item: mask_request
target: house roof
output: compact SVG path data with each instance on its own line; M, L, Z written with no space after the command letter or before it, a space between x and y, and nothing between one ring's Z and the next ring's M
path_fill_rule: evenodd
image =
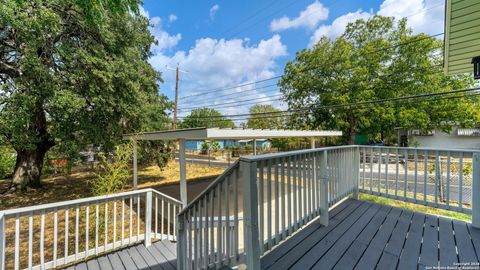
M249 139L261 139L280 138L303 137L323 137L342 136L342 131L317 131L295 130L284 130L262 129L231 129L209 128L193 128L191 129L182 129L162 131L146 132L130 134L125 134L122 139L149 140L175 140L179 139L192 140L224 139L244 140Z

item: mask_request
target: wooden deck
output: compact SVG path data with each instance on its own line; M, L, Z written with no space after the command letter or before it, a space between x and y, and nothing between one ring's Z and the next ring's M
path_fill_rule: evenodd
M83 262L65 269L69 270L130 270L136 269L149 270L174 270L177 268L176 255L176 244L166 240L155 242L147 248L142 244L130 247L125 249Z
M467 223L446 218L429 215L363 201L349 199L330 211L330 217L329 226L323 227L316 221L305 228L263 257L261 261L262 269L337 269L341 270L348 269L426 269L439 266L448 266L452 267L459 263L465 263L472 265L479 262L480 254L480 230L473 228Z
M341 270L348 269L432 269L432 267L445 266L453 267L459 263L465 263L472 265L479 262L480 254L480 230L473 228L467 223L446 218L419 213L364 201L348 199L330 211L329 226L323 227L317 222L312 223L287 240L261 259L262 269L337 269ZM147 248L141 244L112 253L72 266L66 269L98 270L115 269L176 269L176 244L164 240L156 242Z

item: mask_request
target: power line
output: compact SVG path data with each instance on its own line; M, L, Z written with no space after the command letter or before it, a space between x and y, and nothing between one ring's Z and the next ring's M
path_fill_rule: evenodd
M249 82L249 83L240 84L235 86L228 87L222 88L217 88L211 89L207 91L196 94L180 97L179 99L182 99L194 97L203 95L220 91L222 91L234 89L241 87L252 85L280 78L283 76L281 75L277 76L276 76L261 80Z
M224 103L220 104L217 105L221 106L231 104L238 104L244 102L252 101L262 99L270 98L275 97L280 97L284 95L280 93L275 95L263 97L251 99L242 100L231 102ZM206 105L204 106L194 107L189 107L191 108L185 107L187 108L181 108L181 110L192 109L202 108L206 106L212 107L216 105Z
M198 104L193 107L184 107L178 109L183 112L187 111L191 111L193 109L198 109L206 107L224 108L237 107L247 105L259 104L267 102L282 100L284 98L280 97L280 98L271 99L266 101L254 102L247 103L243 104L242 101L226 103L218 104ZM442 64L433 65L433 66L411 69L404 71L408 73L415 71L427 71L427 70L442 66ZM392 73L385 75L379 75L379 79L392 77L394 75L398 75L398 73ZM426 73L422 73L425 75L429 75L444 72L442 70ZM271 96L267 96L269 97L282 96L278 94ZM364 90L374 89L374 87L371 87ZM263 99L268 97L261 97L257 99ZM271 90L275 91L278 89L273 89ZM228 104L236 104L234 105L226 105ZM237 95L238 93L232 93ZM367 82L363 80L362 82ZM252 100L257 100L256 98ZM210 99L213 100L217 99ZM271 91L266 91L269 92Z
M209 99L204 99L200 100L203 101L200 103L203 103L210 100L217 101L219 100L219 98L227 97L231 96L242 95L247 92L251 92L269 88L272 87L278 87L277 84L272 84L267 86L259 87L255 88L241 91L227 94L223 95L215 96L215 98ZM264 91L261 93L266 93L274 91L279 89L272 89Z
M178 98L180 99L184 99L203 95L217 92L222 91L234 89L255 84L264 82L281 78L284 75L280 75L268 78L243 84L235 85L236 86L216 88L204 90L198 93L185 96ZM444 32L432 35L423 36L419 38L404 42L401 42L397 44L387 47L364 53L357 55L353 55L348 59L351 59L355 57L359 57L392 49L418 42L428 39L437 37L444 34ZM320 67L310 67L303 70L297 71L301 73L311 71Z
M430 97L446 95L450 95L460 93L466 93L480 90L480 88L472 88L466 89L445 91L445 92L430 93L415 95L399 97L391 98L366 101L349 103L330 105L312 106L306 107L302 107L298 109L281 111L275 112L270 112L266 114L277 114L282 113L297 112L306 111L314 109L332 109L339 108L347 106L353 106L373 104L401 101L406 100L418 98ZM193 118L215 118L247 116L256 115L261 115L266 113L256 113L250 114L235 114L231 115L211 116L196 116Z
M264 113L265 115L250 117L252 116L246 117L241 117L218 119L207 119L206 123L214 123L220 121L226 121L230 120L233 121L238 121L254 119L268 119L285 117L292 116L294 112L287 112L279 114L274 112L270 112L268 113ZM427 99L421 100L414 100L392 101L392 102L396 103L400 102L404 102L408 104L415 104L421 102L433 102L448 99L454 99L463 98L470 99L474 97L480 96L480 93L471 94L460 96L448 96L432 97ZM297 112L301 115L307 115L312 112L304 111L302 112ZM365 105L359 105L359 106L351 108L351 110L363 109L360 107Z

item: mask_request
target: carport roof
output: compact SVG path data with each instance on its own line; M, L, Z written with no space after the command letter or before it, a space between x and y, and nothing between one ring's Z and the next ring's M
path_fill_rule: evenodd
M231 129L209 128L192 128L190 129L182 129L162 131L146 132L130 134L126 134L122 137L125 139L146 140L175 140L179 139L192 140L208 140L231 139L237 140L252 139L290 138L295 137L323 137L342 136L342 131L324 131L290 130L260 129Z

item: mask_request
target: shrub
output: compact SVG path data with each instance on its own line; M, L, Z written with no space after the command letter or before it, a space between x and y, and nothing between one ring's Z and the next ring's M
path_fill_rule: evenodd
M11 177L13 173L16 160L16 153L12 148L5 146L0 146L0 179Z
M142 164L150 165L154 164L158 166L161 171L167 166L169 161L174 157L175 141L140 141L138 151L139 157L139 163Z
M99 153L99 162L95 169L95 174L96 178L91 182L93 194L97 196L107 194L118 192L124 189L128 180L131 176L131 172L130 169L131 165L130 161L132 156L133 145L131 142L117 146L114 153L111 155L107 155L103 153Z

